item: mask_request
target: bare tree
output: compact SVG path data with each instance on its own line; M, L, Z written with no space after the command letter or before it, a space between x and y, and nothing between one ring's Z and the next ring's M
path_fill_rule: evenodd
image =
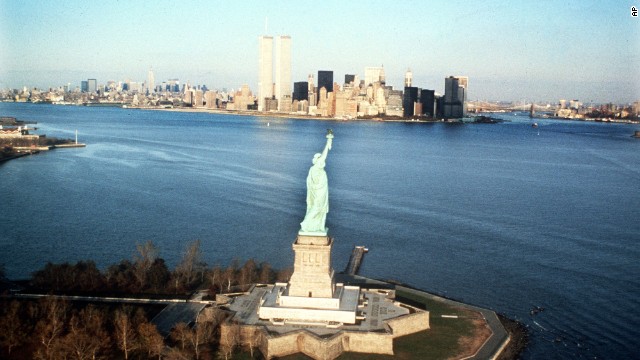
M189 334L188 339L190 343L195 354L196 360L200 359L201 350L200 346L209 342L213 331L212 324L213 323L204 321L196 324L196 325Z
M180 322L173 328L170 335L173 340L177 342L180 342L181 346L181 350L185 351L184 350L186 345L189 339L189 332L190 330L187 324L183 322Z
M192 285L199 271L202 274L204 265L202 261L202 256L200 248L200 240L196 240L188 245L181 261L175 269L176 281L176 287L177 289L179 284L186 288Z
M126 359L129 357L129 352L136 348L136 334L134 330L134 326L130 314L130 309L126 308L115 310L114 326L115 334L119 348L123 351Z
M146 321L142 321L138 326L138 334L140 342L142 348L147 351L148 357L157 356L160 360L165 346L164 340L162 336L158 331L155 325Z
M225 329L222 331L219 349L219 356L227 360L230 358L233 352L238 345L240 341L240 327L238 323L230 322L225 325Z
M231 288L232 285L236 283L236 279L237 265L234 260L234 262L226 268L223 274L223 286L226 287L226 292L230 292Z
M252 259L248 259L245 263L240 270L240 285L245 285L253 283L256 276L257 263Z
M24 341L26 334L20 316L21 307L19 301L13 300L4 310L0 319L0 343L7 348L8 354L11 355L12 348L19 346Z
M244 337L243 338L243 345L249 350L252 360L254 357L254 351L258 346L260 342L260 338L261 334L257 329L253 328L251 330L246 332L247 333L243 333Z
M277 272L276 279L279 282L288 282L293 272L291 268L284 268L286 269L282 269Z
M135 275L141 289L147 288L148 284L148 275L155 261L158 257L158 250L150 239L146 243L142 244L136 244L137 253L134 257Z
M260 264L260 269L258 277L258 282L265 284L271 283L272 274L272 270L271 266L268 262L264 262Z
M221 268L217 265L216 266L207 271L207 275L210 289L215 289L218 285L220 281L221 275L222 277L222 272Z
M69 332L64 339L64 347L69 357L79 360L84 360L95 359L102 353L109 348L110 340L104 326L105 325L104 316L91 305L84 309L77 315L73 315L69 323Z
M37 323L35 332L39 343L43 346L36 351L35 357L42 359L51 359L55 358L55 351L58 347L65 325L68 314L68 304L63 300L59 300L51 297L47 297L41 302L41 306L44 310L44 317Z

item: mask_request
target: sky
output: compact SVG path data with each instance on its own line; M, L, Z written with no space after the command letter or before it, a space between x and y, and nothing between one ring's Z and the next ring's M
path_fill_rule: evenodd
M387 83L400 90L407 68L412 70L414 86L444 92L444 78L453 75L469 76L468 100L556 102L560 99L577 99L585 103L628 103L640 100L640 17L631 17L631 6L640 9L640 0L594 1L527 1L487 0L482 2L401 0L338 1L331 0L313 1L188 1L98 1L0 0L0 88L36 87L45 89L70 83L75 87L88 78L96 78L101 85L109 81L145 81L150 68L154 70L156 84L168 79L179 78L181 83L204 84L213 89L236 89L247 83L256 94L258 79L258 36L263 35L289 35L292 39L292 81L305 81L319 70L334 70L334 80L342 84L345 74L358 74L362 80L366 66L384 66Z

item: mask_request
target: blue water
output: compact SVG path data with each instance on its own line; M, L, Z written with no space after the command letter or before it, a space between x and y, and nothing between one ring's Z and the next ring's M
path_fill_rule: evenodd
M45 263L93 259L102 267L133 256L136 244L152 239L171 266L177 263L187 242L199 239L208 264L228 264L232 258L265 260L280 268L293 265L291 246L305 211L305 179L313 154L323 149L327 127L333 128L336 137L327 162L331 206L327 222L335 241L333 260L336 270L343 269L354 244L370 248L360 272L367 277L400 280L413 286L492 309L525 322L533 335L524 359L637 359L640 327L640 140L631 137L638 125L539 120L540 127L534 130L528 117L502 115L511 122L496 124L420 124L299 120L189 113L2 103L0 114L38 122L39 133L73 139L76 128L86 148L57 150L0 164L0 260L10 278L26 277ZM536 305L546 309L533 317L529 311Z

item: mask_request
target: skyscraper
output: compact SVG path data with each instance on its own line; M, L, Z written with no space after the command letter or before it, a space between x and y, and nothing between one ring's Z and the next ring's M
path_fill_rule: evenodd
M88 79L87 82L87 87L88 85L87 91L90 93L95 93L97 90L97 80L95 79Z
M308 99L309 94L308 89L308 82L295 82L294 85L293 100L303 101Z
M154 74L152 68L150 68L148 72L147 87L148 92L151 93L155 91L155 81Z
M291 70L291 36L278 36L276 44L276 68L275 91L275 96L278 101L278 110L282 111L282 110L287 108L285 102L291 102L292 89Z
M403 104L403 116L406 118L410 118L416 115L421 115L414 113L414 104L418 101L419 91L418 87L404 87Z
M405 74L405 87L411 87L412 85L412 73L410 69L409 68Z
M320 90L323 86L326 90L328 94L328 92L333 92L333 71L320 70L319 72L318 70L318 83L317 87L318 89L318 93L320 93Z
M443 112L445 118L460 118L466 116L466 102L468 82L468 77L456 76L450 76L445 79L445 86L444 107Z
M420 93L420 102L422 105L422 115L429 116L427 117L432 117L436 116L435 111L436 113L435 100L435 90L422 89Z
M384 68L382 67L365 67L365 86L368 86L374 84L375 82L379 82L382 84L386 83L385 82L385 77Z
M258 111L265 111L265 98L271 99L273 96L273 36L259 36L259 71L258 94Z
M355 81L355 75L349 74L345 74L345 79L344 83L345 85L349 85L351 83Z

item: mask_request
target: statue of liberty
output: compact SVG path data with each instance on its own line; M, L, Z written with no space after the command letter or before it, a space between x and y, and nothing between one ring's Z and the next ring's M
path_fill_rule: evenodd
M311 167L308 174L307 181L307 195L306 199L307 207L305 218L301 223L301 228L300 233L321 233L326 236L327 228L325 227L326 217L329 210L328 181L327 175L325 171L326 159L332 144L333 132L329 129L326 136L327 142L322 153L316 153L313 158Z

